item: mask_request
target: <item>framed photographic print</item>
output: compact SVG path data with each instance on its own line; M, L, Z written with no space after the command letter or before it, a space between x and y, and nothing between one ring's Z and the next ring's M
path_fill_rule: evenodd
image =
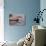
M9 14L9 25L13 26L17 25L18 26L22 26L26 24L26 17L22 14L17 14L15 15Z

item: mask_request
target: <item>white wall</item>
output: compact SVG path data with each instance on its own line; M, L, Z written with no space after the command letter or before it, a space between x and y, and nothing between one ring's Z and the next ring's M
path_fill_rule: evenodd
M40 7L41 11L44 9L46 9L46 0L40 0ZM41 20L40 24L44 26L46 26L46 11L43 12L43 17L44 21L42 22Z
M40 8L41 10L46 9L46 0L40 0ZM43 17L44 21L39 23L41 24L39 25L42 25L46 27L46 10L43 14ZM46 43L46 42L45 41L45 43Z
M4 11L3 7L4 3L3 5L3 0L0 0L0 42L4 41Z

